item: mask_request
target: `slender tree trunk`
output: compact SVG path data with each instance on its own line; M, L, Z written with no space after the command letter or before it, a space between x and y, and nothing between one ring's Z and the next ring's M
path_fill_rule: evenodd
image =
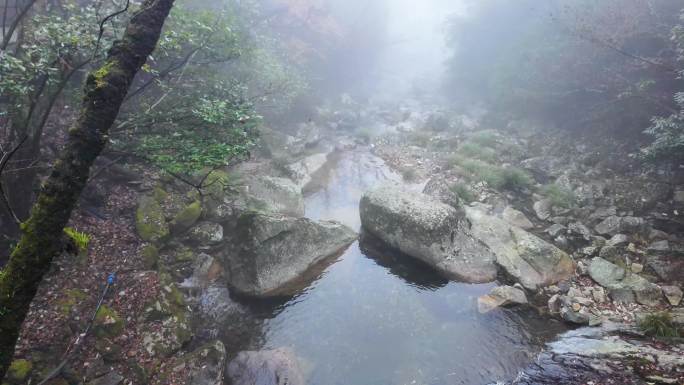
M116 117L133 79L157 44L164 22L175 0L144 0L140 10L131 19L122 38L115 43L109 51L104 65L89 74L85 85L82 109L77 121L69 130L69 137L48 178L43 185L29 218L21 227L22 235L5 269L0 276L0 378L3 378L11 361L20 328L39 285L52 260L60 252L63 229L86 183L91 166L108 141L108 132Z

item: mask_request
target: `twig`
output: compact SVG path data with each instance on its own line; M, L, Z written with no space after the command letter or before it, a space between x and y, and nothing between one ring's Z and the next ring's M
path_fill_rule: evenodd
M130 0L126 0L126 4L124 8L109 15L102 20L99 27L99 31L97 39L95 48L93 52L93 59L97 55L97 51L99 50L101 39L104 33L104 26L106 22L123 13L127 11L130 4Z
M0 50L6 50L17 27L21 21L26 15L29 10L37 0L29 0L27 4L14 19L7 32L4 36L2 42L0 46ZM3 29L4 31L4 24Z
M16 214L12 208L8 197L6 193L2 179L2 175L3 171L11 157L15 154L28 138L28 135L25 135L23 139L10 151L3 154L2 158L0 160L0 194L4 204L12 217L16 224L20 224L21 222Z

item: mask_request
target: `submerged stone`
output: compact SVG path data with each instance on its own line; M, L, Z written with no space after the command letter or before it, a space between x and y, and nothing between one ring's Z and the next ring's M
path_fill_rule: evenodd
M290 349L284 348L262 351L247 351L241 352L227 366L226 373L232 385L305 385L306 383L301 367L296 356Z

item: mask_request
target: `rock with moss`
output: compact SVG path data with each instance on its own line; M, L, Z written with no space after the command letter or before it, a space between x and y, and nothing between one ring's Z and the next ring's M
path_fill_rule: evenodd
M230 285L237 291L243 294L260 297L266 297L283 294L290 287L289 283L298 279L314 264L343 250L357 238L357 233L339 222L325 221L316 222L306 218L295 218L279 215L250 212L244 214L239 218L235 233L231 234L231 238L224 251L222 261Z
M68 316L73 310L75 305L80 303L85 300L88 296L83 290L74 288L65 290L64 294L58 299L57 303L60 311L63 315Z
M123 332L124 324L123 320L114 309L106 305L102 305L96 314L93 330L94 334L99 338L112 338L118 336Z
M188 375L185 384L190 385L223 385L224 371L226 363L226 350L224 344L220 341L216 340L200 347L191 353L186 355L181 359L188 369Z
M136 230L140 238L145 241L157 244L165 242L169 236L169 227L165 219L161 205L153 197L147 196L142 196L139 201L136 213Z
M31 361L24 359L15 359L10 365L7 371L5 379L9 384L25 384L29 378L29 374L30 375L33 368L33 365Z
M186 231L189 229L198 221L202 214L202 205L200 201L195 201L177 213L171 222L171 229L174 234L178 234Z
M151 244L146 244L140 251L143 263L146 269L151 270L156 269L159 258L159 249L155 245Z
M143 347L151 356L158 357L168 357L175 353L191 340L193 334L188 317L187 312L180 312L161 320L160 325L156 325L143 332Z

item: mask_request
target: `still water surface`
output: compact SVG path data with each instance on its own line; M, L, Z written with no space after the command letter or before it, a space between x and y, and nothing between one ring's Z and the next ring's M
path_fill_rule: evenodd
M325 385L484 384L514 378L518 371L531 361L542 345L562 330L560 324L537 317L532 310L499 310L486 315L477 314L476 299L490 290L494 284L477 285L447 282L427 267L410 259L379 247L377 241L361 236L361 242L355 243L323 271L313 283L292 299L269 306L259 306L260 336L252 344L251 349L290 347L302 359L310 385ZM326 170L318 176L306 197L306 216L315 219L332 219L340 221L356 229L360 229L358 203L363 191L386 180L401 180L380 159L363 150L337 154Z

